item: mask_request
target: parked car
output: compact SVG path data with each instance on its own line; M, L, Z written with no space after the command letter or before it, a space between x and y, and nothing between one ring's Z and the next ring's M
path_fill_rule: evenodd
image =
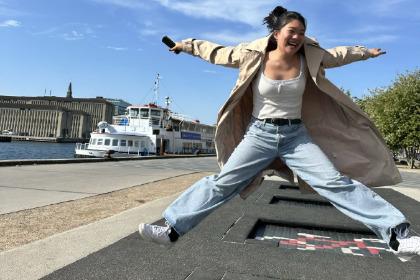
M16 135L16 133L12 131L8 130L3 130L1 134L4 135Z

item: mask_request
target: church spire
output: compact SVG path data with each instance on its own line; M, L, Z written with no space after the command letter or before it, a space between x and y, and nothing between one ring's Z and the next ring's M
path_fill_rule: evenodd
M72 98L72 84L70 81L67 93L66 98Z

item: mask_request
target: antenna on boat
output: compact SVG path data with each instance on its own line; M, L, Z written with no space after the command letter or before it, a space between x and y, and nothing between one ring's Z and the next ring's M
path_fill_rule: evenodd
M167 110L168 109L171 102L172 102L169 96L168 96L166 97L165 98L165 102Z
M159 82L161 78L160 79L160 75L158 72L157 75L154 86L154 92L155 98L154 103L156 106L158 102L159 90Z

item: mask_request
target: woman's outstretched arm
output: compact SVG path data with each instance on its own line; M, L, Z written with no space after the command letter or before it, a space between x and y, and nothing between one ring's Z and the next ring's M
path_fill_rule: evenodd
M322 60L322 66L325 68L330 68L337 67L351 63L357 61L364 60L375 57L379 56L386 53L379 48L375 48L369 49L365 47L361 46L356 46L352 47L348 46L342 46L334 48L328 49L326 50Z
M213 64L220 65L228 67L238 68L241 55L242 55L242 44L234 47L230 46L224 46L207 41L203 40L187 39L180 42L176 42L176 44L170 51L182 51L191 55L199 57Z

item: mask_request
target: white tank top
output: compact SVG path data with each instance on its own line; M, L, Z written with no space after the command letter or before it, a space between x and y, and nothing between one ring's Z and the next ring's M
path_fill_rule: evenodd
M262 65L259 72L252 82L253 98L253 116L260 119L269 118L301 119L301 115L302 99L306 84L305 65L306 67L304 56L300 55L300 71L298 77L287 80L273 80L265 76L263 72L264 65Z

